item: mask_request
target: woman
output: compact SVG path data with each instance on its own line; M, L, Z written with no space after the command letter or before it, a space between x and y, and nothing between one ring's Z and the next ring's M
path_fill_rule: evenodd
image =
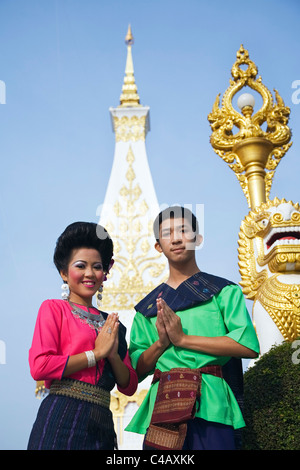
M57 241L54 256L54 262L63 280L63 300L47 300L42 303L38 315L31 348L29 352L29 361L31 373L34 380L44 380L49 393L41 405L29 439L28 449L89 449L112 450L117 447L112 415L109 409L110 392L116 384L120 392L130 396L136 391L138 380L129 358L125 338L125 327L119 323L117 314L101 312L91 305L93 297L100 289L112 264L113 242L104 228L94 223L77 222L68 226Z

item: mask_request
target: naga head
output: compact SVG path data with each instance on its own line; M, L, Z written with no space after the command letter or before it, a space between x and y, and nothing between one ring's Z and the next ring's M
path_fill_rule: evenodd
M276 198L273 200L269 200L251 211L249 213L242 222L239 235L239 266L242 279L240 283L247 298L253 299L261 284L269 277L275 273L289 274L294 273L300 273L300 206L284 199L280 200Z

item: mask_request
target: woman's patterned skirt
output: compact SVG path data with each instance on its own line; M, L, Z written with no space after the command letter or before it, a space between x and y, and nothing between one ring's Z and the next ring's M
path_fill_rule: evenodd
M112 414L109 409L97 404L75 398L53 394L49 394L42 402L38 412L37 417L32 429L28 445L28 450L113 450L117 448L116 435L114 429Z

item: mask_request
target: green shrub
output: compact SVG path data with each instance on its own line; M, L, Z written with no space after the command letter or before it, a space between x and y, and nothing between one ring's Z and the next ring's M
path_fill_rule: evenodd
M244 415L246 426L243 431L243 450L300 450L300 366L299 359L300 355L289 341L282 344L274 347L257 361L254 366L248 369L244 375ZM296 343L299 351L300 343Z

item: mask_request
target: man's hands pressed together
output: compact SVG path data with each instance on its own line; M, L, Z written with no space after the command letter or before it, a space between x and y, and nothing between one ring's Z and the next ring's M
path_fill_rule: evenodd
M180 346L185 335L183 331L180 317L170 308L162 298L157 298L157 321L156 326L161 339L160 333L164 341L166 342L165 336L167 337L170 344L170 342L175 346Z
M137 368L137 372L139 376L143 376L154 369L157 361L171 343L176 347L194 350L205 354L217 356L240 357L253 358L258 357L256 353L227 336L210 337L193 335L188 335L184 333L180 317L170 308L162 298L157 298L157 315L156 326L159 338L146 350L142 353L138 361Z

